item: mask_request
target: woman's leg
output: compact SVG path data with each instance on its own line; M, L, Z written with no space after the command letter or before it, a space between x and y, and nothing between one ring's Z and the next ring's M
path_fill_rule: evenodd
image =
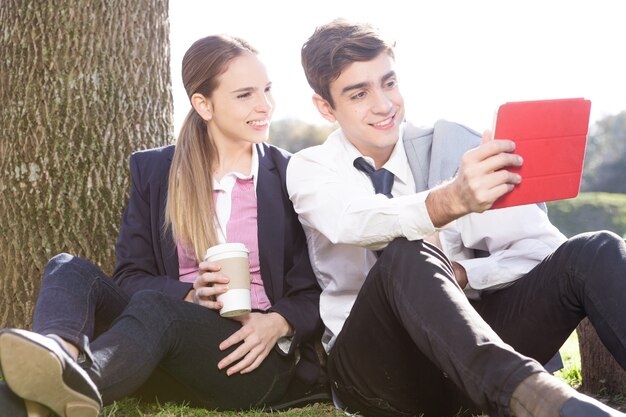
M128 296L96 266L86 260L66 254L60 254L51 259L45 269L40 292L35 309L32 337L18 330L4 329L0 335L0 344L1 364L7 380L14 391L25 399L32 400L38 398L40 390L45 391L47 381L39 381L33 385L30 380L45 371L52 369L63 369L63 374L55 376L58 383L62 383L68 378L73 380L64 385L64 389L56 388L56 396L49 406L61 406L67 399L87 403L87 407L98 410L99 396L87 376L74 362L74 358L85 366L91 363L89 340L103 332L123 310L128 301ZM59 354L56 344L48 339L35 338L37 333L54 337L70 356ZM31 409L37 404L26 400L29 415L34 415ZM32 354L40 355L40 361L28 355ZM58 409L56 413L64 415L65 410ZM57 352L51 354L50 346ZM32 368L32 372L25 371ZM72 379L67 376L73 374Z
M7 385L3 382L0 382L0 417L27 417L25 405L23 400L11 391Z
M89 341L105 331L122 312L128 303L129 296L120 288L96 266L87 260L67 254L59 254L50 260L45 269L40 292L36 303L33 321L33 331L40 334L49 335L54 334L75 346L86 355L85 359L89 360Z
M221 352L218 345L241 327L239 323L219 316L218 312L173 298L159 292L147 290L135 294L124 312L109 330L93 341L91 345L94 363L87 371L98 387L106 404L135 392L150 376L158 366L183 386L188 394L186 400L193 404L209 408L226 409L243 409L262 406L277 400L284 394L292 374L294 364L293 357L282 356L274 349L257 369L248 374L227 376L226 371L217 369L217 363L237 347ZM168 388L163 386L163 396L168 394Z

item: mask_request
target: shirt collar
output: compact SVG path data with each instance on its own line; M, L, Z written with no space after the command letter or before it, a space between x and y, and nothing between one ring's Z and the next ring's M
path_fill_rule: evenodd
M394 174L396 180L398 180L406 184L408 179L413 177L410 168L403 143L403 138L406 122L403 122L400 127L398 140L388 160L382 167ZM359 157L363 157L370 165L375 166L373 159L367 156L362 155L358 150L345 136L342 130L340 129L330 134L333 135L337 134L339 139L345 150L351 163Z

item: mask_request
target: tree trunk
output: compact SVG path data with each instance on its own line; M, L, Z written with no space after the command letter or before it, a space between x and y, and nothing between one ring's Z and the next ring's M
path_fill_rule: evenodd
M626 371L623 370L600 341L595 330L586 318L578 327L578 334L581 358L582 387L584 391L591 393L604 395L613 394L622 394L626 393Z
M158 0L109 1L71 0L1 0L0 8L0 161L0 326L29 327L44 266L50 257L62 251L89 258L110 273L114 265L114 245L123 208L126 204L129 185L127 160L133 150L161 145L172 141L172 103L170 82L168 1Z

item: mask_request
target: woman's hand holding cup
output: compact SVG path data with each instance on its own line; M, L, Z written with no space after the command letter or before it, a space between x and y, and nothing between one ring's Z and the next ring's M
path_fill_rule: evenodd
M216 300L217 296L225 293L228 289L229 278L224 275L220 272L221 267L219 263L203 261L199 265L198 275L193 285L193 289L186 298L186 300L213 310L220 310L223 306L222 302Z

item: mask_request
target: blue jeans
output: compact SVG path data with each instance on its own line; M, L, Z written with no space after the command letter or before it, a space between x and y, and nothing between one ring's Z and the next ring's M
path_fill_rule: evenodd
M280 399L287 389L293 373L294 357L281 355L274 349L257 369L248 374L227 376L225 370L218 370L217 363L237 347L220 352L218 345L241 327L239 323L222 317L215 311L173 298L153 290L141 291L130 297L98 268L86 260L65 254L53 258L46 268L34 314L33 331L43 334L56 334L78 346L84 359L80 361L99 389L106 404L137 392L141 395L157 396L160 401L184 401L196 406L219 409L245 409L270 404Z
M524 378L543 369L540 364L551 358L584 317L589 317L603 342L622 367L626 368L626 257L626 245L617 235L603 232L572 238L512 286L484 295L481 300L470 304L456 283L450 263L437 249L428 244L397 239L388 246L368 275L348 318L329 355L328 372L335 391L348 410L374 416L454 416L460 408L474 412L478 409L506 417L512 392Z

